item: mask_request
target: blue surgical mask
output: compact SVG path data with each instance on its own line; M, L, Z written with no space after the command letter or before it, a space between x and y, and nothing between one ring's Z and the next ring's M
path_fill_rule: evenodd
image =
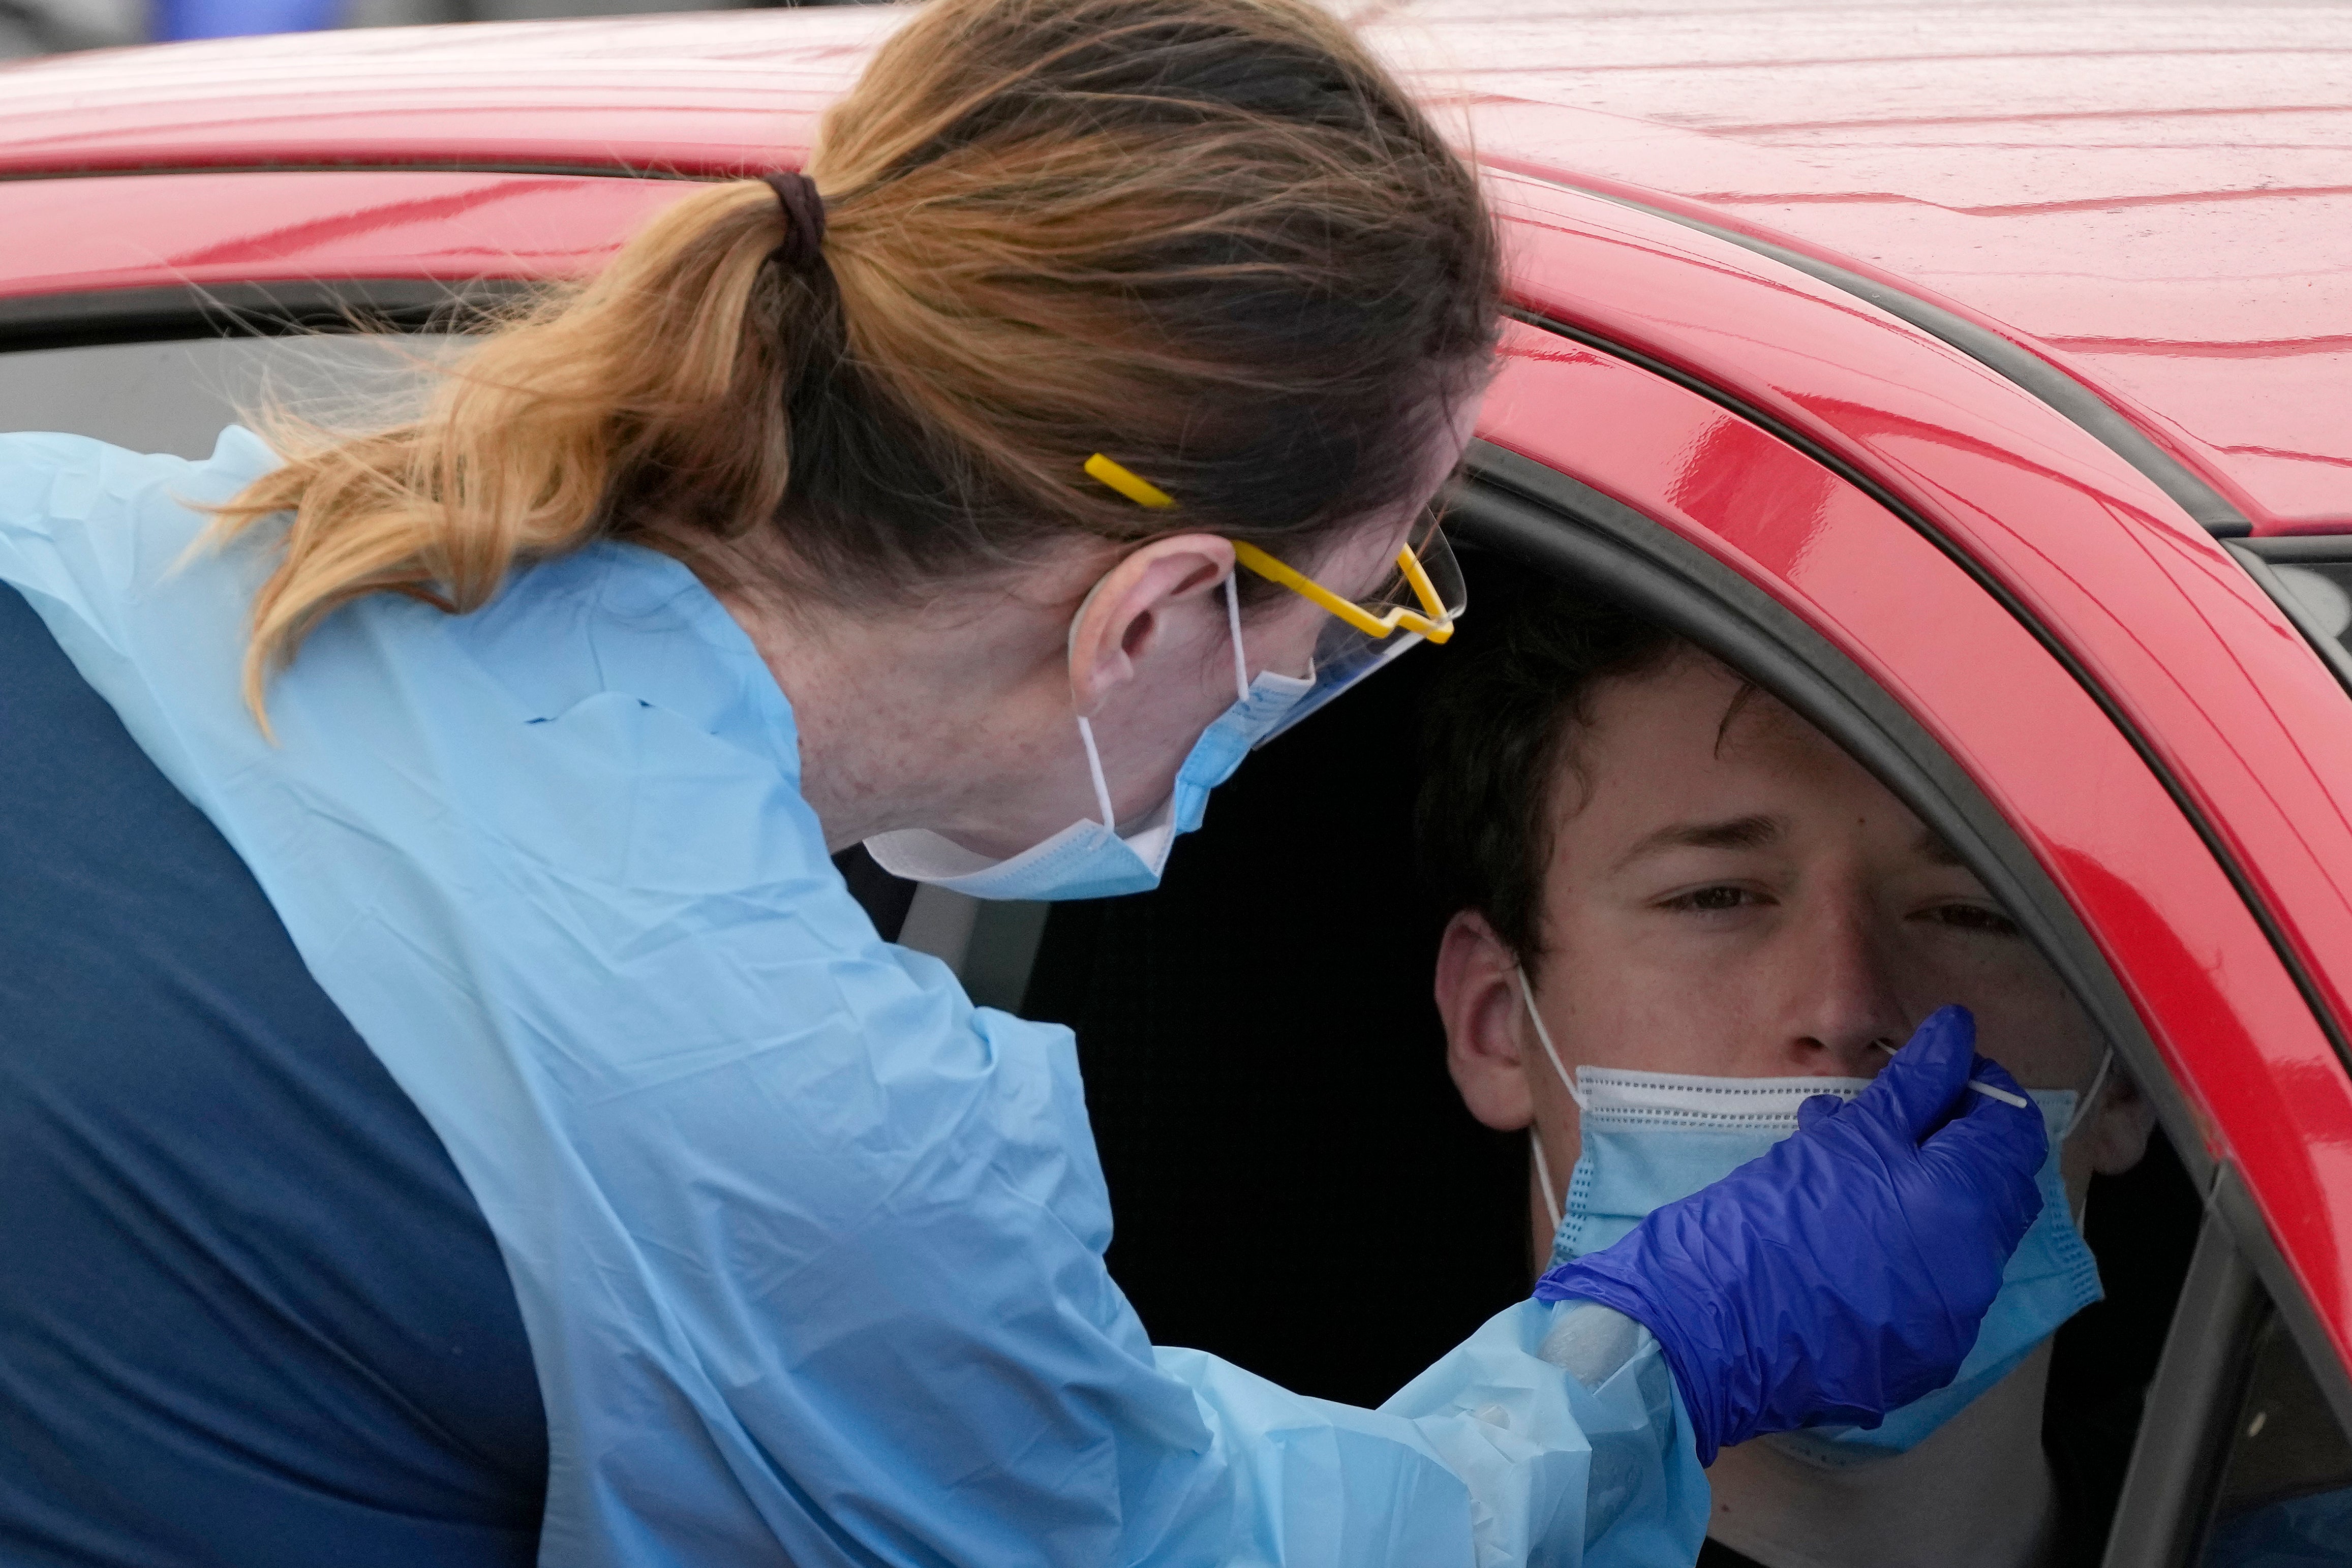
M1581 1110L1581 1150L1557 1220L1550 1268L1622 1239L1653 1209L1700 1191L1797 1131L1799 1106L1824 1092L1850 1100L1868 1086L1859 1078L1715 1078L1579 1067L1571 1079L1555 1051L1521 977L1522 992L1542 1048ZM1877 1427L1810 1427L1763 1439L1790 1456L1827 1468L1846 1468L1909 1450L2004 1377L2069 1318L2104 1295L2096 1267L2073 1217L2060 1172L2060 1150L2105 1082L2110 1056L2085 1097L2070 1091L2029 1091L2044 1121L2049 1150L2037 1177L2043 1208L2011 1258L1971 1351L1950 1385L1888 1413ZM1538 1141L1535 1159L1548 1206L1559 1202Z
M1101 817L1083 819L1009 860L991 862L928 830L896 831L865 841L877 863L890 873L984 899L1051 901L1105 897L1150 891L1158 885L1175 838L1201 827L1210 793L1235 772L1253 747L1271 734L1315 685L1311 673L1300 678L1268 673L1248 679L1234 580L1229 574L1224 588L1234 660L1236 699L1197 739L1180 768L1170 798L1140 825L1121 836L1091 727L1083 716L1076 721Z

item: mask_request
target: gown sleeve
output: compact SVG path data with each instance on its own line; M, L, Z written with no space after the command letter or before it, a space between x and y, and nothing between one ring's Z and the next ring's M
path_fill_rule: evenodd
M1111 1219L1069 1031L971 1007L945 966L881 941L829 863L821 827L802 796L792 712L741 632L677 562L624 544L600 543L520 571L490 606L461 617L392 594L356 601L324 621L269 689L275 741L258 733L238 688L247 607L267 568L266 534L225 551L200 546L201 503L225 499L276 460L256 438L232 429L208 464L136 456L71 437L0 437L0 580L17 585L151 758L217 827L256 875L311 973L437 1133L500 1245L546 1407L551 1464L540 1561L552 1568L1213 1565L1353 1568L1689 1563L1705 1530L1706 1487L1656 1344L1632 1330L1611 1354L1538 1354L1560 1324L1532 1301L1508 1309L1375 1412L1296 1396L1205 1354L1157 1348L1103 1265ZM1377 1282L1333 1291L1332 1313L1379 1312Z
M1507 1309L1373 1413L1290 1394L1213 1357L1192 1351L1159 1350L1161 1369L1191 1385L1211 1419L1226 1434L1240 1471L1236 1490L1261 1513L1277 1498L1328 1500L1301 1514L1306 1530L1271 1560L1286 1563L1465 1563L1486 1568L1529 1564L1610 1568L1691 1563L1705 1534L1709 1495L1663 1356L1649 1333L1601 1307L1526 1301ZM1596 1313L1613 1319L1622 1337L1591 1385L1555 1364L1562 1319ZM1348 1507L1349 1498L1394 1497L1394 1511Z

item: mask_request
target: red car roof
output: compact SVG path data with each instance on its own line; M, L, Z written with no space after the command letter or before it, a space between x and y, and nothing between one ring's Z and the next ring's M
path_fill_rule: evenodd
M1378 5L1366 31L1443 106L1464 105L1482 158L1526 172L1630 195L1879 276L1998 330L2091 385L2267 530L2352 527L2352 11L2229 4L1993 5L1946 9L1844 4L1805 8L1646 10L1535 0L1498 14L1465 0ZM854 7L306 35L57 57L0 68L0 176L357 165L705 174L798 162L818 114L901 14ZM12 221L0 292L58 288L72 267L37 226Z
M2352 524L2352 9L2248 3L1876 5L1846 4L1654 12L1547 3L1545 16L1478 28L1472 89L1488 97L1485 147L1686 199L1733 227L1776 230L1814 254L1854 257L1916 291L1937 292L2091 383L2237 503L2261 530Z

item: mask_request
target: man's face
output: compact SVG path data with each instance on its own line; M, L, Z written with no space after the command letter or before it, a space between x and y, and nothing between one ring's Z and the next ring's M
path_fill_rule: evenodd
M1874 1076L1927 1013L1956 1001L1976 1013L1980 1048L2031 1088L2087 1090L2104 1054L2101 1040L2047 964L1947 847L1879 783L1808 723L1708 658L1687 653L1651 674L1603 684L1550 791L1554 841L1542 893L1544 957L1533 979L1537 1004L1570 1072L1581 1064L1715 1077ZM1455 1078L1474 1113L1493 1126L1536 1125L1554 1176L1564 1183L1580 1147L1576 1109L1531 1035L1510 973L1511 956L1475 914L1449 928L1437 986ZM2071 1186L2137 1161L2149 1125L2145 1103L2119 1084L2127 1114L2095 1117L2063 1156Z

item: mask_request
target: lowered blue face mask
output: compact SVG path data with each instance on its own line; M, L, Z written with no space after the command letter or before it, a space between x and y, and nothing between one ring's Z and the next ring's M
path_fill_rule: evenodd
M1522 974L1518 983L1538 1040L1581 1113L1581 1150L1561 1208L1538 1139L1533 1157L1556 1230L1549 1268L1621 1239L1654 1209L1703 1189L1797 1131L1799 1106L1825 1092L1851 1101L1868 1084L1862 1078L1715 1078L1580 1067L1572 1078L1559 1061ZM1845 1468L1910 1450L2006 1375L2069 1318L2104 1295L2095 1265L2072 1215L2060 1173L2060 1147L2082 1120L2074 1091L2028 1091L2043 1116L2049 1149L2038 1176L2043 1209L2011 1259L1972 1349L1950 1385L1888 1413L1879 1426L1805 1428L1760 1439L1790 1456L1827 1468ZM2095 1104L2113 1058L2107 1058L2080 1106Z
M1231 777L1254 746L1272 733L1315 685L1314 679L1265 673L1249 680L1242 640L1236 585L1229 574L1224 588L1234 660L1236 699L1198 738L1180 768L1170 799L1127 837L1117 832L1111 798L1088 720L1076 721L1101 819L1083 819L1011 859L992 862L926 829L894 831L866 841L866 846L881 868L896 875L991 900L1067 900L1103 897L1150 891L1158 885L1175 838L1201 827L1211 791Z

